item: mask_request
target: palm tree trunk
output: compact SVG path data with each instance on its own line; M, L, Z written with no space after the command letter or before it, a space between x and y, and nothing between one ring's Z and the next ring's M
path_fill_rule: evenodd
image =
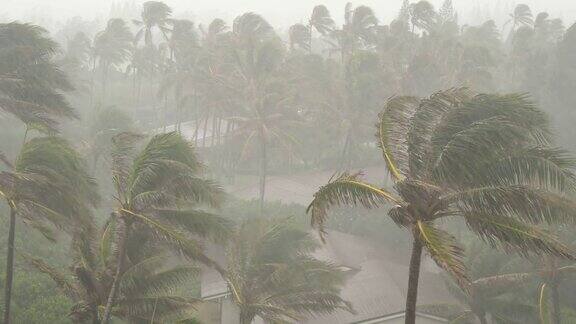
M104 314L102 318L102 324L106 324L110 323L111 317L112 307L114 306L117 293L119 286L119 280L122 273L123 266L125 259L126 246L125 245L127 233L126 223L122 217L116 217L118 222L117 229L119 237L118 238L118 257L116 267L116 271L114 276L112 285L110 290L105 309Z
M350 167L349 160L349 154L351 143L351 131L352 130L348 129L345 138L344 145L342 149L340 160L339 162L341 171L342 170L346 170Z
M204 121L202 137L202 147L205 148L206 146L206 139L208 123L210 116L208 112Z
M97 306L93 300L90 304L90 311L92 314L92 324L100 324L100 322L98 310L98 304Z
M263 216L264 210L265 193L266 185L267 165L267 161L266 142L265 135L262 128L259 135L260 145L260 159L259 182L259 200L260 216Z
M134 105L136 104L137 82L137 73L136 68L132 68L132 104Z
M486 318L486 315L477 316L479 317L480 324L488 324L488 322Z
M413 243L411 259L410 258L408 287L406 304L405 317L405 324L416 324L416 309L418 289L418 285L420 270L422 252L423 248L422 244L419 239L415 237Z
M309 54L312 54L313 52L312 48L313 36L313 32L312 25L310 24L308 25L309 31Z
M561 317L560 298L559 291L557 282L554 282L551 286L551 296L553 309L551 310L553 311L552 318L552 322L555 324L561 324Z
M108 74L108 63L105 63L103 66L102 86L102 92L101 105L103 106L105 105L106 91L106 86Z
M96 72L96 67L97 59L98 58L94 57L92 67L91 79L90 86L90 106L94 105L93 104L94 98L95 78Z
M10 314L12 291L14 268L14 249L15 251L14 243L15 239L16 219L16 211L12 203L10 203L10 215L9 232L7 249L6 272L5 292L4 305L4 324L10 324Z
M163 133L166 133L167 129L168 117L168 103L167 94L164 94L164 105L163 110L164 108L163 125Z
M251 313L241 310L240 313L239 320L239 324L251 324L255 316Z

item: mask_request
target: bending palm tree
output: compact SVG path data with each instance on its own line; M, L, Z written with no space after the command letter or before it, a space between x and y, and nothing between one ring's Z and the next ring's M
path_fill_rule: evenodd
M234 21L231 40L232 44L228 49L233 68L230 75L225 80L228 92L232 92L231 99L242 111L243 115L229 118L239 125L238 131L243 133L245 138L242 152L246 152L247 148L256 143L258 153L259 197L261 214L263 210L266 186L268 155L268 149L272 139L278 139L282 144L291 138L278 126L289 122L290 117L282 111L292 97L280 75L280 68L284 58L284 49L268 22L258 15L251 13L247 13L238 17Z
M322 5L315 6L308 21L308 25L296 24L290 27L289 31L291 50L296 45L312 54L313 29L315 30L323 36L327 35L334 29L334 22L330 15L330 13L326 6Z
M55 235L52 229L52 225L74 235L79 225L91 222L88 204L96 205L98 195L95 189L95 184L89 176L79 155L62 139L55 137L40 137L29 141L24 145L20 154L15 163L9 166L12 170L0 172L0 195L6 202L10 209L10 220L7 257L6 274L4 323L10 323L10 308L12 283L14 271L13 266L15 245L16 217L20 217L25 224L39 231L51 241L55 241Z
M131 265L123 272L117 294L117 301L113 311L113 316L132 323L152 323L170 321L188 317L189 313L199 301L176 292L198 275L200 269L196 266L176 264L155 247L150 237L134 234L128 238L127 245L130 249L129 253L133 259ZM99 311L105 307L109 290L113 282L115 263L113 250L117 247L111 239L117 229L114 222L108 222L100 233L87 229L77 238L73 245L75 259L69 274L53 267L42 260L27 256L27 262L37 270L50 276L62 293L74 303L69 316L74 323L100 323L101 315Z
M463 250L454 237L437 226L435 221L449 217L461 217L473 232L495 247L519 249L523 253L547 254L571 258L569 250L548 233L537 228L534 224L564 220L573 220L575 203L557 192L575 188L575 178L570 169L574 164L563 151L549 147L549 134L547 118L522 95L475 95L464 89L456 89L436 93L429 98L397 97L390 99L380 117L377 136L386 166L395 182L393 193L363 181L358 174L344 174L333 179L316 193L308 209L314 226L323 231L329 208L339 205L361 205L367 208L374 208L390 202L394 207L387 213L398 225L410 231L413 241L406 306L406 324L414 324L422 250L426 250L439 266L450 273L463 288L469 284L462 261Z
M234 301L240 310L239 324L250 324L257 316L267 322L301 321L307 317L334 312L340 308L352 312L351 305L339 296L339 291L344 279L344 273L335 265L314 258L311 254L318 246L313 237L307 233L296 229L285 221L280 222L261 219L256 219L242 223L234 236L228 250L228 264L226 274L226 279Z
M7 202L10 208L10 224L9 229L5 291L4 323L10 324L10 308L13 268L16 216L31 219L27 222L51 238L50 230L40 219L46 219L55 224L63 225L60 211L68 216L79 211L79 191L70 190L72 181L76 181L84 187L88 185L89 180L76 153L62 140L55 138L43 138L25 144L16 162L12 164L5 156L2 160L10 170L1 174L0 194ZM57 132L58 118L75 118L76 116L61 93L72 89L68 79L52 60L58 49L57 43L45 36L46 31L39 27L27 24L11 23L0 25L0 72L0 111L9 113L26 125L25 143L29 128L51 133ZM61 205L51 206L52 202L61 202Z
M154 45L152 36L152 32L154 27L158 28L167 41L168 39L168 32L171 30L167 27L170 21L170 17L172 10L169 6L162 2L158 1L148 1L143 4L141 16L141 20L133 20L133 23L137 26L141 27L135 36L135 43L137 44L144 35L144 43L146 47Z
M529 6L525 4L518 4L515 8L513 13L509 14L509 19L504 25L504 27L509 24L511 24L511 28L508 36L508 40L511 40L512 36L514 33L517 27L522 26L532 26L534 22L533 23L533 18L531 10Z
M331 33L337 44L331 44L340 51L342 63L347 64L352 54L357 50L374 42L375 28L378 24L378 20L370 7L364 6L353 7L351 3L347 3L345 7L344 23L341 29L333 30Z
M228 235L228 222L221 217L192 207L201 204L215 207L219 206L223 195L221 189L212 182L199 177L201 165L189 143L176 133L170 133L154 136L139 153L134 156L135 144L141 137L136 135L124 133L114 137L113 168L113 179L118 205L111 217L116 224L115 236L117 253L115 267L115 272L102 318L102 323L109 323L121 284L121 277L130 266L131 257L127 257L128 250L127 246L130 236L139 233L152 238L156 244L190 259L201 261L208 265L218 267L204 255L200 243L192 235L211 238L222 242Z
M96 73L95 69L96 61L99 60L99 63L102 74L102 96L101 100L104 100L106 93L106 87L109 70L111 66L116 67L126 62L130 57L132 49L132 40L133 36L128 27L122 19L116 19L118 18L108 20L107 26L104 30L96 35L93 46L93 59L94 69L93 73Z
M44 131L55 132L58 125L57 118L75 118L76 115L60 92L72 90L72 86L66 76L52 60L58 50L58 44L45 36L46 31L39 27L27 24L9 23L0 25L0 48L4 49L0 53L0 110L8 113L19 119L29 128L36 128Z

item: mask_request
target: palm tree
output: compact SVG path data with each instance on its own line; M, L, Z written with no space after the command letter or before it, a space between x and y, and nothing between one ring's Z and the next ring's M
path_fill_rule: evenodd
M439 15L434 11L434 7L429 2L425 0L420 1L410 5L410 20L412 24L412 32L413 34L416 27L422 30L430 31L430 30L435 24Z
M68 104L61 92L73 89L67 77L53 60L58 48L57 44L51 39L45 36L46 31L39 27L27 24L9 23L0 25L0 46L3 50L0 54L0 110L12 115L25 124L24 144L14 164L3 155L2 161L10 169L1 173L0 194L10 208L10 218L5 289L4 323L10 323L10 307L13 276L14 246L16 223L16 216L22 217L33 227L39 230L49 238L54 238L44 220L62 226L64 222L61 214L69 216L78 211L82 201L79 197L85 198L90 196L82 196L83 189L91 186L79 158L68 144L57 138L40 138L26 144L28 130L35 129L43 132L56 133L59 118L76 118L76 114ZM72 182L78 182L78 191L70 190ZM55 201L62 204L54 206Z
M446 278L445 282L448 290L458 303L423 305L418 309L426 313L439 315L449 319L453 323L473 323L477 321L484 324L490 319L496 323L524 323L535 316L533 307L521 300L518 292L530 274L516 272L525 264L518 262L518 258L512 258L479 244L472 244L469 252L466 256L466 264L470 273L471 281L465 290L459 286L450 278Z
M187 284L199 274L199 266L176 263L150 243L150 238L135 232L126 240L132 260L131 264L123 273L119 284L117 302L112 312L115 317L131 323L154 323L188 317L189 313L200 301L180 293ZM29 256L25 256L27 263L37 270L49 276L55 283L62 293L74 303L68 316L75 323L100 323L101 315L100 311L105 307L109 291L112 284L115 265L113 236L117 228L115 222L109 222L98 232L86 227L81 236L78 236L72 246L74 259L68 273L52 266L43 260Z
M547 232L538 228L533 224L572 220L575 202L556 192L575 188L574 176L570 169L574 163L562 150L551 148L547 119L525 96L513 94L506 95L474 94L464 88L438 92L425 100L412 97L394 97L388 101L379 119L377 137L387 169L395 182L393 192L363 181L358 173L345 173L332 179L316 193L308 209L314 226L323 232L329 207L341 205L361 205L367 208L375 208L387 203L394 205L387 214L400 226L407 229L412 236L413 242L410 264L406 306L406 324L414 324L421 259L423 249L464 288L469 284L462 259L463 251L453 236L435 224L438 219L461 217L473 232L495 247L519 249L523 253L547 254L573 258L568 249Z
M508 38L510 40L515 31L517 27L526 26L533 26L533 17L529 6L525 4L518 4L515 8L513 13L509 14L510 19L505 22L504 27L509 24L511 24L511 27Z
M126 62L131 56L133 36L125 22L121 19L115 18L109 20L105 29L96 35L93 46L93 73L95 73L96 65L96 61L99 60L99 65L102 72L102 96L101 100L104 101L106 94L106 86L110 67L118 67Z
M5 290L4 323L10 323L10 304L14 271L13 267L15 246L14 246L17 216L27 225L39 231L49 240L55 241L56 237L53 231L54 226L69 233L74 233L79 225L90 222L90 214L88 207L97 203L98 199L95 182L89 176L80 157L68 143L59 137L37 137L25 143L15 163L8 163L10 170L0 172L0 195L6 202L10 210L10 219L7 256Z
M199 242L192 235L211 238L221 241L228 236L228 222L219 216L193 207L202 204L213 207L219 206L223 195L221 189L213 182L200 177L201 165L189 143L175 132L154 136L135 157L135 144L141 137L135 134L121 133L114 138L112 176L116 192L115 198L118 204L111 216L111 220L116 224L115 239L117 252L113 280L109 290L105 309L102 319L102 323L109 323L121 284L122 275L131 266L130 262L135 259L127 255L129 251L127 245L131 234L144 233L153 239L156 245L162 246L187 258L203 262L208 265L217 266L204 255Z
M242 223L234 234L227 251L226 280L233 299L239 309L239 324L250 324L257 316L267 322L276 322L301 321L307 317L331 313L339 309L352 311L351 305L338 295L344 280L344 272L336 265L315 258L311 254L319 247L313 236L296 228L285 220L252 219Z
M170 51L170 66L168 71L163 77L158 90L158 96L167 99L169 90L173 90L177 116L177 131L180 128L183 100L186 94L186 89L194 89L194 80L200 47L196 30L193 23L188 20L173 20L173 29L168 44ZM167 105L164 114L164 128L167 124Z
M322 5L317 5L313 10L307 25L301 24L296 24L290 27L289 34L291 49L293 50L296 45L312 54L313 31L315 30L323 36L328 35L334 28L334 22L330 15L330 13L326 6Z
M60 92L72 90L72 86L66 76L52 60L58 50L57 43L45 36L46 31L38 26L16 23L9 23L0 25L0 47L3 49L0 54L0 110L12 115L24 123L28 128L34 128L44 131L55 132L58 125L58 118L76 118L77 116L64 97Z
M93 173L97 172L98 163L102 157L106 157L110 155L111 146L110 144L113 137L123 132L135 132L136 128L134 120L125 112L116 107L108 107L94 114L87 126L87 136L84 140L85 151L83 153L91 163L90 167Z
M162 2L156 1L146 1L143 5L141 16L141 20L133 20L133 23L137 26L141 27L135 36L135 41L136 45L144 36L144 42L145 46L153 46L153 29L156 27L168 41L168 34L170 31L168 24L171 22L170 17L172 10L169 6Z
M184 61L190 57L194 50L198 49L199 46L198 41L198 36L193 22L185 19L181 19L179 20L173 20L172 24L173 26L168 44L171 52L171 59L177 61Z
M332 44L341 52L341 58L343 63L347 63L351 55L357 50L374 42L375 31L378 21L372 9L366 6L359 6L354 9L351 3L347 3L345 7L344 23L341 29L332 30L332 37L336 40L337 44Z
M537 286L538 311L541 323L546 324L550 323L557 324L563 323L566 318L563 318L564 311L560 295L560 291L562 288L576 272L576 264L562 259L551 256L544 256L532 260L532 270L517 274L517 276L523 276L525 282L534 281ZM560 236L570 242L569 246L574 247L576 242L571 236L569 228L556 228Z
M272 140L276 139L282 144L289 142L291 137L286 133L281 125L286 125L294 119L284 108L289 104L291 96L280 73L280 68L284 58L284 49L281 42L276 36L270 24L260 16L253 13L247 13L235 18L226 53L229 64L232 68L221 82L229 94L229 101L240 110L228 119L238 125L237 132L242 133L244 141L242 152L246 152L255 144L257 152L259 183L259 197L261 212L264 206L268 160L268 150Z
M334 22L327 7L323 5L318 5L313 8L312 14L309 19L307 28L309 32L309 44L308 49L311 54L312 52L313 29L315 30L323 36L328 35L334 28Z

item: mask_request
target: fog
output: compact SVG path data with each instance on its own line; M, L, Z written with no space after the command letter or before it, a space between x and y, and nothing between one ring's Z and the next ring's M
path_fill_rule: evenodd
M175 16L184 15L195 18L200 22L207 22L216 17L231 20L239 14L248 11L253 11L264 16L280 28L286 28L296 22L301 22L308 13L314 2L309 0L293 0L288 2L279 0L240 0L236 1L226 0L169 0L165 2L175 9ZM31 20L43 20L54 24L75 16L81 16L87 19L106 18L112 5L121 1L109 0L3 0L0 9L0 18L8 20L16 19ZM464 22L476 22L489 16L495 16L500 21L506 18L505 9L511 9L517 3L526 3L536 12L545 11L566 21L576 21L576 1L570 0L528 0L524 1L504 0L453 0L454 4ZM383 22L387 22L393 19L401 6L402 0L368 0L364 1L351 1L356 5L366 5L372 7ZM336 20L340 17L347 0L328 0L322 2L334 13ZM437 7L441 6L442 0L432 0L431 3ZM144 1L132 1L138 5Z
M3 324L444 324L576 324L576 0L368 0L348 2L344 0L0 0L0 297Z

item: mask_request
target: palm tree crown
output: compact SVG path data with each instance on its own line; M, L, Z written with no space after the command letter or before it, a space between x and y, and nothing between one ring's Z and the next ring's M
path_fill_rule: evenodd
M27 24L13 23L0 24L0 46L3 50L0 54L0 110L8 113L14 116L30 127L55 133L59 118L76 118L77 116L64 97L61 92L73 90L68 79L53 60L59 49L58 44L46 36L46 31L39 27Z
M569 258L573 257L569 250L548 233L535 226L540 223L550 223L558 220L573 221L574 203L560 192L575 189L575 178L570 169L575 163L564 151L549 146L549 133L547 119L524 95L476 95L465 89L455 89L439 92L426 99L407 97L395 97L389 100L380 116L377 137L387 169L394 180L394 193L362 181L359 174L343 174L333 179L316 193L307 211L312 215L312 224L322 231L327 218L327 210L334 205L351 204L374 208L390 202L393 206L388 213L396 224L409 230L414 239L407 304L407 323L413 323L421 249L425 248L438 265L453 275L463 288L469 284L462 259L463 251L454 237L435 224L438 219L462 217L472 231L493 246L516 250L523 254L550 254Z
M341 299L338 294L344 279L344 273L335 265L315 258L310 254L319 247L314 238L309 234L297 229L287 221L275 221L260 219L243 222L234 236L228 249L228 264L226 272L226 278L235 303L240 309L240 324L249 324L257 316L268 322L300 321L309 316L329 313L339 309L352 310L350 304Z

